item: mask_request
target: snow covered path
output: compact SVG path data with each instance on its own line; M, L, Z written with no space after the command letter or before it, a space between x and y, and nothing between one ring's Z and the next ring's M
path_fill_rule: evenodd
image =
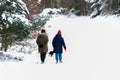
M119 24L120 26L120 21L112 17L104 18L105 17L100 17L93 19L88 18L90 17L76 17L70 18L62 16L58 17L50 20L45 26L47 29L50 41L49 42L49 50L52 50L51 43L52 39L57 32L58 29L61 29L64 38L66 43L67 49L67 51L63 53L63 63L61 64L55 64L55 62L54 57L49 57L47 56L45 64L35 64L33 63L34 61L30 63L23 63L25 62L17 63L4 63L0 64L0 75L1 75L0 79L5 80L54 80L120 80L120 62L119 64L120 58L120 29ZM35 56L33 60L37 60L39 58L35 59L36 54L29 57ZM32 61L32 60L33 59L29 60ZM50 27L47 26L52 26Z
M47 25L52 25L50 26L54 27L54 31L52 30L51 32L55 34L56 31L57 33L57 29L61 29L63 32L63 36L65 39L67 46L67 52L63 53L66 55L63 55L65 60L65 65L69 65L68 66L71 71L72 69L70 79L72 80L71 78L79 80L118 80L120 79L119 74L120 76L120 62L119 64L120 58L120 29L119 24L120 26L120 21L111 17L106 18L104 17L100 17L93 19L88 18L90 17L86 17L74 18L75 19L69 18L65 18L59 17L59 18L51 20Z

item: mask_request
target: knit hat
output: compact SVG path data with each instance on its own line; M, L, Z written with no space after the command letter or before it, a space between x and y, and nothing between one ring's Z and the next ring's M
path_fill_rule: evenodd
M61 34L61 29L60 31L59 29L57 34Z
M46 33L45 29L43 29L42 28L41 33Z

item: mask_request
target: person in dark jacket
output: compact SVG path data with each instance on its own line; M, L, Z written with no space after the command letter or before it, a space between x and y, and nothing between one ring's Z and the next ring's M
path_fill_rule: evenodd
M41 32L42 33L38 35L36 42L38 46L38 50L40 53L41 64L42 63L44 63L45 62L46 54L48 51L48 37L44 28L43 30L42 28Z
M62 62L62 58L63 48L64 48L66 52L66 46L64 40L63 36L62 38L61 30L58 30L57 34L55 36L52 41L53 49L53 50L55 54L56 63L58 63L58 61Z

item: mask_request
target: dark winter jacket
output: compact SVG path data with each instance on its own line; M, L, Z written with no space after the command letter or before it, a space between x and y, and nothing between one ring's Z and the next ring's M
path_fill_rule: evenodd
M66 46L63 38L61 34L56 34L56 36L54 37L52 42L54 53L63 53L63 46L65 50L66 48Z
M48 44L47 46L48 42L48 36L44 33L40 34L39 34L37 38L36 43L37 43L39 52L44 53L44 52L48 52Z

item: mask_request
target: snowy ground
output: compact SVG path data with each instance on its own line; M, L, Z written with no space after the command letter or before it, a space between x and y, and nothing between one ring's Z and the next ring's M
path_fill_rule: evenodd
M52 19L46 23L48 24L45 25L50 40L49 43L49 51L52 50L51 43L52 39L55 35L56 34L58 29L61 29L64 38L66 43L67 49L67 51L63 53L63 63L61 64L55 64L55 60L53 55L53 57L51 57L47 55L45 64L37 64L38 61L39 63L39 55L37 51L37 46L35 42L35 40L31 41L30 42L34 45L34 49L32 53L30 54L21 54L21 57L24 57L23 61L17 62L8 62L10 61L2 62L0 64L0 79L3 80L120 80L120 62L119 64L120 58L120 29L119 24L120 26L120 20L113 16L107 17L99 17L92 19L88 17L71 17L61 16ZM17 54L19 53L14 53Z

